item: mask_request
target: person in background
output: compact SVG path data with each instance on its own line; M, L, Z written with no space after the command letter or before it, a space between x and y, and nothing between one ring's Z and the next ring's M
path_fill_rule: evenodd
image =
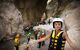
M41 36L41 38L43 38L47 35L43 32ZM42 46L46 45L45 44L45 41L42 41Z
M42 37L41 33L42 35L42 30L41 32L40 28L38 28L38 36L37 34L38 38L39 39L43 38ZM41 48L41 42L38 43L38 48Z
M30 36L30 40L28 44L29 48L29 50L38 50L37 46L38 45L33 43L37 40L35 40L35 37L36 36L32 35Z
M19 50L20 40L20 33L16 32L14 39L14 42L16 50Z
M38 30L36 30L34 31L35 37L36 41L38 39L37 34L38 36Z

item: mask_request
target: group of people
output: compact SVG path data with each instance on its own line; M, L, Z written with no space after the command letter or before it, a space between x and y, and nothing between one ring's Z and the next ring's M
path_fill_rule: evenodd
M46 36L45 32L40 29L36 29L38 30L34 30L34 32L32 33L29 32L27 35L28 39L27 37L28 41L27 43L31 43L30 42L32 39L34 40L37 40L42 38ZM45 41L41 41L43 42L39 42L37 45L37 48L42 48L40 47L45 45Z

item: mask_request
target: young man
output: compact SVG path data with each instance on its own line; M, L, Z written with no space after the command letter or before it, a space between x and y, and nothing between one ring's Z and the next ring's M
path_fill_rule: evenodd
M53 21L53 28L56 29L52 31L52 33L47 34L49 35L45 35L47 36L43 38L36 41L36 42L40 42L45 40L49 38L50 38L50 42L48 50L64 50L65 42L67 41L70 46L73 50L78 50L76 46L74 44L69 38L67 32L63 32L61 29L63 25L63 20L59 18L55 18Z

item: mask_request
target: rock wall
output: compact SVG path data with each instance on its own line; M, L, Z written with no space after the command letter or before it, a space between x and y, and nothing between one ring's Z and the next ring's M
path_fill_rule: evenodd
M47 0L42 1L44 0L0 0L0 46L3 46L1 47L0 48L0 50L14 50L14 48L13 44L11 40L7 41L6 41L3 43L1 43L2 39L5 37L7 36L5 35L11 35L15 33L16 32L22 33L23 29L22 31L23 28L23 25L27 25L25 26L29 25L29 26L34 23L40 21L41 15L42 17L44 10L45 12L45 8L47 4Z
M22 24L23 21L22 16L20 12L15 6L13 3L5 2L4 3L0 3L0 18L1 20L0 21L2 21L1 24L2 22L5 27L5 32L10 33L8 34L14 33L18 31L22 31L23 27L22 29L23 25L22 26L23 22Z
M47 0L15 0L15 2L14 2L16 7L19 9L22 14L23 20L25 25L29 25L30 27L31 24L35 24L35 23L39 22L43 14L46 10Z
M74 1L72 2L68 5L67 6L63 12L62 11L61 17L63 17L65 22L66 29L68 33L69 37L79 49L80 43L80 37L79 39L80 35L80 8L79 4L80 6L80 1ZM71 50L71 49L67 43L65 49L66 50Z
M57 14L57 16L61 14L62 11L64 11L65 7L74 0L63 0L65 1L61 0L48 0L47 7L46 5L47 13L48 18L49 17L56 16Z
M14 50L14 45L12 41L11 40L3 41L4 38L8 39L9 38L5 35L10 35L16 32L17 32L21 33L23 28L23 23L21 22L23 22L21 13L20 12L15 6L14 3L7 1L6 3L6 0L1 1L1 0L0 1L0 50Z

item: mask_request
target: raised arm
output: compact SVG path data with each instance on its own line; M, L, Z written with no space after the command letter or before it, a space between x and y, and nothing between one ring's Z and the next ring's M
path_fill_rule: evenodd
M47 32L49 33L44 37L36 41L39 42L44 41L48 39L51 35L51 32Z
M75 44L75 43L72 42L68 36L67 32L65 32L64 35L65 38L68 43L73 50L78 50L78 49Z

